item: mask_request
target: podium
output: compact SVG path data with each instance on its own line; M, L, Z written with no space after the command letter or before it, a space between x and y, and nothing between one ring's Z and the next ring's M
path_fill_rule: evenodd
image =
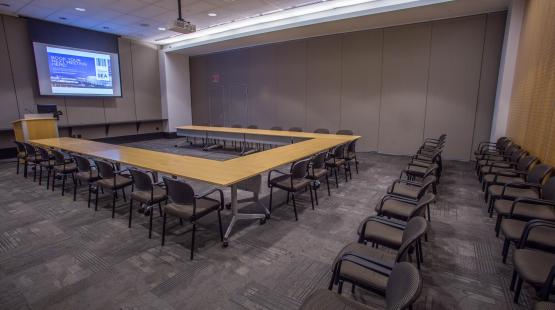
M12 122L14 132L15 140L19 142L26 142L30 140L39 139L43 139L50 138L59 137L57 122L56 118L54 118L49 114L36 114L34 115L25 115L25 118Z

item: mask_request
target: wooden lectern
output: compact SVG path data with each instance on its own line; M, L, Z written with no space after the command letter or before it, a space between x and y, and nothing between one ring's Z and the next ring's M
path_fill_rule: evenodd
M57 119L52 117L51 115L40 114L38 115L26 115L24 119L22 119L12 122L15 138L16 141L21 142L26 142L30 140L39 139L53 138L59 136L57 123Z

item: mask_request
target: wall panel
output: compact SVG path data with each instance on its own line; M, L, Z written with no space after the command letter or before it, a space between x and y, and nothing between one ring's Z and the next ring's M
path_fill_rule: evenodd
M384 29L382 85L382 96L380 116L379 147L380 152L392 154L409 154L415 151L420 145L422 141L424 127L429 60L431 32L431 27L429 23Z
M104 103L105 113L107 122L115 122L132 121L137 120L134 91L133 78L133 67L131 49L132 42L130 40L119 38L119 56L122 94L122 98L105 98Z
M426 119L424 135L428 137L436 137L443 133L447 133L449 143L445 146L444 157L458 159L467 159L471 151L480 77L486 19L486 15L480 15L434 22L432 26L432 38L426 112Z
M104 113L103 104L103 98L89 98L67 97L66 100L66 104L67 116L69 121L69 125L81 125L104 124L106 123L106 118Z
M268 123L267 127L277 126L281 126L285 129L292 127L305 127L306 103L306 87L307 82L306 53L307 45L305 40L293 41L275 45L275 53L280 56L275 58L275 79L274 83L276 88L274 100L276 107L274 111L274 118L272 123ZM251 102L251 106L256 104L256 102Z
M318 128L326 128L334 132L339 128L341 109L340 105L341 99L341 35L335 35L311 39L307 41L307 77L308 75L306 90L307 88L307 110L311 112L306 114L306 131L312 131Z
M276 106L276 96L275 78L273 74L276 67L274 62L275 60L275 49L274 45L268 45L254 48L249 50L248 75L249 87L248 85L249 104L247 110L247 125L255 125L261 128L267 127L274 122L274 113L279 107Z
M511 99L507 135L533 155L537 156L545 163L555 165L555 129L553 124L555 115L555 1L527 1L526 4L516 67L515 78Z
M357 151L376 151L378 146L379 116L381 93L381 80L382 50L383 30L369 30L344 35L342 45L342 81L341 104L341 128L349 128L363 137L357 144Z
M161 110L160 79L159 68L158 50L153 47L144 45L137 43L132 43L131 48L133 71L133 79L135 94L136 115L138 120L144 120L161 119L162 115Z
M491 129L491 122L493 115L493 110L497 87L497 77L499 72L499 68L505 28L506 14L505 12L488 14L487 19L484 44L480 82L476 114L472 151L476 150L480 142L489 140Z
M190 57L190 73L192 78L190 79L191 95L191 104L193 124L196 125L206 125L210 124L209 104L208 97L208 80L207 57Z

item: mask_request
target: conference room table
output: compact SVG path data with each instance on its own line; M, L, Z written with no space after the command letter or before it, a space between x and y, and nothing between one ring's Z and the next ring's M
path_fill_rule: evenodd
M301 159L306 158L318 153L360 138L360 136L341 135L253 129L201 126L179 126L176 130L200 133L205 136L224 134L249 135L253 137L286 137L290 139L299 139L299 142L223 161L149 150L139 148L66 137L33 140L29 142L39 146L58 149L148 170L181 178L203 182L223 187L231 187L231 203L232 217L225 234L224 243L226 247L232 230L237 220L258 219L265 219L270 215L266 212L258 214L250 214L240 213L238 209L237 191L241 184L270 170Z

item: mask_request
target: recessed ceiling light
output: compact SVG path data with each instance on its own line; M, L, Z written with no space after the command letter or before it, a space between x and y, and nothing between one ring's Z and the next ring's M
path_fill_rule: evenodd
M158 30L163 31L167 30L166 29L165 27L158 27Z
M65 17L59 17L60 20L67 20L67 18Z
M110 27L106 26L101 27L104 29L110 29Z
M142 27L148 27L151 26L147 23L140 23L139 25Z
M84 12L87 10L85 8L77 7L74 9L80 12Z
M10 4L6 3L0 3L0 6L9 7L10 7Z
M208 13L208 16L212 17L216 17L218 15L215 13Z

